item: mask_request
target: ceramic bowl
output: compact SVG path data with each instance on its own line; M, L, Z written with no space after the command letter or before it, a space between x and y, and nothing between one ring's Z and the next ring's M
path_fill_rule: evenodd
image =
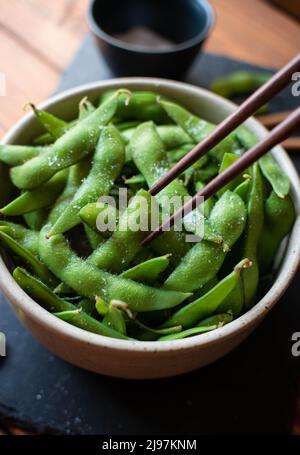
M13 279L3 255L0 259L0 286L17 316L31 333L49 350L69 362L91 371L116 377L129 378L156 378L176 375L202 367L215 361L238 346L258 325L285 292L298 269L300 257L300 184L298 175L289 157L281 147L276 147L273 151L274 157L289 177L292 187L291 193L297 210L297 219L285 246L274 284L264 297L249 311L229 324L215 331L181 340L162 342L147 342L116 340L84 331L58 319L45 310L22 290ZM124 87L133 90L152 90L167 96L181 103L200 116L210 121L217 123L233 111L235 105L224 99L198 87L173 81L149 78L125 78L96 82L71 89L52 98L41 105L42 108L68 119L76 116L79 101L86 95L93 101L104 91ZM21 119L8 133L2 142L7 144L12 143L24 144L42 131L31 112ZM255 119L249 119L246 123L248 128L262 139L266 134L265 128ZM2 167L0 181L2 182L6 172Z

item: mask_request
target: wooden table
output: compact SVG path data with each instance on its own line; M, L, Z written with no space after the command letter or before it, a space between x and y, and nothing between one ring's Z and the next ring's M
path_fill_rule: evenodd
M0 0L0 70L6 77L6 96L0 97L0 138L7 130L23 113L22 108L29 101L38 103L47 97L54 89L63 71L68 65L88 28L84 17L89 0ZM273 67L280 67L299 51L300 35L300 24L264 0L211 0L217 15L217 23L206 45L206 50L228 55L255 63ZM294 433L300 434L300 399L299 399L298 414L295 418ZM6 423L6 430L15 434L21 431Z

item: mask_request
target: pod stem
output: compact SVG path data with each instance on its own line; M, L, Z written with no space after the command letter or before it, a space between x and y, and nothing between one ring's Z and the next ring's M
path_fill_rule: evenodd
M234 268L235 273L239 276L240 276L241 271L244 269L250 268L253 264L251 260L247 258L245 258L237 264Z

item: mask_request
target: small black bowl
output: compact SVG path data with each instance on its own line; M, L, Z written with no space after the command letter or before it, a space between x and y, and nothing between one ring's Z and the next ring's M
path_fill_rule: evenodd
M169 78L182 78L194 60L202 46L214 22L214 13L212 8L206 0L92 0L88 10L88 24L104 57L116 76L153 76ZM151 44L143 42L147 38Z

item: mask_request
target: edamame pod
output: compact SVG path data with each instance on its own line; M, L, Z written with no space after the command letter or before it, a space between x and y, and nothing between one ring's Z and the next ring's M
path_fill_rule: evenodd
M167 289L181 289L187 292L193 291L199 289L217 274L223 263L226 255L226 251L236 242L244 230L247 216L245 205L239 196L234 193L227 191L216 203L212 211L209 219L215 230L223 239L223 245L219 245L214 243L203 240L193 246L183 258L181 262L168 278L163 286Z
M27 225L31 230L35 230L36 231L40 230L45 223L47 219L48 215L48 211L45 207L41 209L28 213L24 214L24 219Z
M172 102L160 100L160 104L172 120L177 124L192 138L195 143L199 143L210 133L215 129L215 125L197 117L181 106ZM213 159L220 163L225 152L236 153L240 154L239 146L235 138L235 133L232 133L224 139L216 146L209 151L208 155Z
M164 256L152 258L144 262L139 264L132 268L127 270L120 275L123 278L129 279L140 282L153 283L159 278L160 274L164 272L169 265L170 261L170 255L166 255Z
M22 165L11 169L11 177L14 184L21 189L32 189L40 185L48 180L56 173L60 170L68 167L80 161L86 156L94 150L99 139L102 127L109 123L115 114L117 107L119 96L125 93L128 98L129 92L126 90L120 90L104 103L100 105L98 109L65 133L63 136L56 141L48 152L41 155L28 161Z
M228 311L229 312L217 314L206 318L197 324L197 327L205 327L209 326L216 325L219 327L221 327L229 323L233 320L233 316L232 312Z
M124 165L125 155L124 147L118 130L112 125L103 128L101 134L99 142L97 146L90 172L88 176L77 191L72 201L53 226L49 236L65 232L77 225L80 221L79 212L86 204L97 201L101 196L108 195L113 185L115 180L119 175Z
M247 259L244 259L234 268L233 272L222 280L214 287L203 296L191 303L186 305L173 314L161 327L168 327L176 325L180 325L184 328L188 328L192 326L202 319L206 318L216 312L221 304L234 288L238 282L242 270L251 266L251 262Z
M158 341L171 341L183 339L188 337L197 335L211 331L216 329L219 327L216 325L211 325L213 326L195 327L191 328L181 332L163 336L158 339Z
M222 160L219 171L219 174L223 173L227 168L231 166L234 162L238 160L238 156L236 154L230 153L225 153ZM243 180L241 175L238 176L232 180L220 190L219 190L218 194L221 195L227 191L228 190L234 191L235 188L244 181Z
M4 163L10 166L16 166L21 165L27 161L31 159L49 151L49 147L44 147L20 145L0 144L0 162Z
M62 281L75 290L78 294L91 299L101 296L105 301L118 300L126 302L131 310L138 312L152 311L175 307L191 295L190 293L163 290L150 287L144 285L133 281L124 279L101 270L84 260L79 258L70 248L65 238L61 235L56 235L47 240L46 235L49 230L49 226L45 226L41 231L40 235L39 250L42 259L49 268Z
M249 190L250 189L251 177L249 176L247 176L244 181L237 186L234 190L234 192L240 196L242 200L246 203L247 201Z
M138 169L144 176L149 187L153 186L169 169L170 167L167 156L162 142L157 132L153 122L147 122L140 125L135 131L130 142L130 148L133 160ZM190 196L183 184L179 179L175 179L157 195L157 199L162 208L163 213L170 214L170 209L167 205L171 198L175 196L184 198ZM183 199L178 202L183 203Z
M88 261L100 268L115 273L120 273L129 265L136 255L142 248L141 243L149 231L151 223L151 216L154 200L148 192L144 190L140 190L130 202L128 207L120 217L118 225L112 235L107 241L94 251L92 255L88 258Z
M39 251L38 247L39 239L39 233L36 231L28 229L21 225L6 221L0 221L0 230L2 226L9 228L9 235L17 242L23 247L31 252L34 256L39 257Z
M295 210L293 202L289 195L282 199L278 197L274 191L273 191L265 203L264 208L264 225L259 240L258 255L260 272L265 273L269 271L271 267L280 244L286 235L290 232L295 220Z
M16 216L35 211L49 206L54 203L66 184L69 170L65 169L53 176L50 180L40 187L30 191L25 191L17 198L1 209L0 208L0 213L7 216Z
M77 315L73 314L73 317L68 320L73 325L87 331L101 335L114 338L129 339L125 336L93 318L83 311L78 312L78 308L74 305L66 301L59 298L44 284L42 282L31 276L24 270L20 268L16 268L13 274L14 278L21 288L35 300L41 304L47 311L54 312L77 311Z
M129 100L125 93L119 97L116 115L119 119L124 120L132 119L143 120L151 120L158 124L169 123L170 121L169 117L157 102L158 95L156 93L145 91L134 91ZM106 101L115 93L112 91L108 91L101 98L102 103Z
M67 182L63 192L58 198L53 206L51 211L49 215L49 223L54 224L68 207L78 189L81 185L86 177L91 167L91 163L89 157L87 157L79 163L77 163L69 168L69 172Z
M247 222L245 232L245 238L242 256L244 257L248 257L252 263L252 267L242 273L242 278L246 308L249 308L253 303L254 296L255 296L259 280L259 273L257 256L258 252L258 245L263 225L264 214L263 209L264 190L263 183L258 164L256 162L252 168L252 183L248 199L247 216Z
M193 141L191 137L179 126L175 125L161 125L157 127L157 131L163 143L166 150L169 150L177 148L186 144L191 144ZM134 133L137 126L136 124L133 128L126 129L122 131L122 137L127 145L129 143Z
M269 73L261 71L236 71L231 73L230 73L225 76L214 81L211 86L211 90L216 93L226 98L231 98L234 96L247 94L255 90L261 86L270 79L271 75Z
M56 283L54 276L50 273L47 267L33 254L27 249L20 244L9 235L0 229L0 240L4 246L4 247L8 249L20 259L24 263L31 268L32 271L44 282L52 286Z
M131 139L130 144L130 148L133 159L137 167L144 176L149 187L153 185L161 176L169 170L169 163L161 140L155 128L153 122L145 122L138 127ZM190 247L185 241L185 234L182 232L171 231L166 232L152 243L153 248L162 255L170 253L172 256L172 260L177 261L181 256L183 251L187 251ZM163 215L169 215L173 207L169 204L174 196L178 198L177 204L184 201L184 197L190 196L183 184L179 179L174 179L165 189L161 191L157 197L158 202L162 205L162 209Z
M52 137L54 140L59 138L71 127L68 123L54 115L46 111L38 109L32 104L30 102L30 105L33 110L36 117L40 123Z
M110 303L108 307L108 309L103 319L103 324L124 335L126 335L126 326L123 314L123 312L112 303Z
M101 235L90 228L89 226L85 225L84 228L85 234L87 238L89 244L92 249L92 250L96 250L99 246L105 242L105 240Z
M277 163L272 154L269 152L262 157L258 161L261 171L270 184L277 195L282 198L286 196L289 192L290 188L290 182L288 178L284 172ZM236 134L239 141L247 150L252 148L253 146L257 144L258 140L254 134L244 127L242 126L237 129Z
M53 143L56 139L60 137L69 129L75 125L78 121L83 119L96 110L91 102L85 97L79 104L79 116L77 121L77 119L69 123L65 122L57 117L52 115L47 112L43 111L43 115L38 115L40 122L43 126L48 132L44 133L36 138L33 143L37 145L47 145Z
M169 162L173 165L183 158L185 155L193 149L195 145L191 143L187 143L178 147L170 149L167 154ZM193 170L200 165L202 166L205 165L208 160L208 158L205 154L205 156L201 157L198 162L190 168L188 169L193 171ZM187 169L185 172L188 171Z
M242 281L240 277L235 287L225 299L218 309L221 312L226 312L230 311L235 318L237 318L241 313L243 309L245 303L245 299Z
M108 228L110 225L117 226L119 219L119 213L116 207L109 204L90 203L88 204L80 210L79 215L82 221L92 229L96 232L99 232L97 225L98 224L97 219L102 225L106 224ZM108 231L104 231L100 233L105 237L112 232Z

